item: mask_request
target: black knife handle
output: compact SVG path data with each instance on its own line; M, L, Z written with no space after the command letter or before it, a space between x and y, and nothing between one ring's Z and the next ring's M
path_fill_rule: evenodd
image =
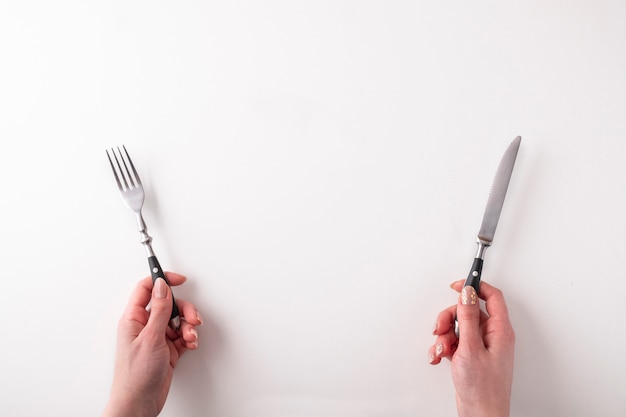
M479 258L475 258L472 267L464 284L464 286L471 285L475 290L478 295L479 293L479 289L482 271L483 265L483 259Z
M465 282L463 287L470 285L475 289L477 295L479 294L479 290L482 271L483 265L483 259L478 257L474 259L471 269ZM457 338L459 337L459 332L458 321L455 315L454 325Z
M169 287L170 284L166 277L164 272L161 267L155 255L148 258L153 284L158 278L163 278ZM172 310L170 318L170 326L177 330L180 326L180 314L177 305L173 296L172 297L173 303Z

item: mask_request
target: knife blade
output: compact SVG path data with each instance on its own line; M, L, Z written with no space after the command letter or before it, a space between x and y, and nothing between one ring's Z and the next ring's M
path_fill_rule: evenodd
M471 285L475 289L477 294L479 294L479 288L486 249L492 244L504 202L506 194L521 142L521 136L517 136L511 143L506 150L503 155L495 175L477 238L478 250L470 271L464 285L465 286ZM455 332L458 338L458 323L455 318Z

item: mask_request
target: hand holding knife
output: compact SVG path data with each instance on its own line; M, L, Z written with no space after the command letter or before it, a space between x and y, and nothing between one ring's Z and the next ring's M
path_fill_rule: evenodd
M492 186L477 239L478 250L470 271L464 285L465 286L471 285L475 290L478 295L484 258L486 250L492 243L499 219L519 148L521 143L521 137L517 136L512 142L506 150L498 167ZM458 338L459 336L458 322L455 318L455 333Z

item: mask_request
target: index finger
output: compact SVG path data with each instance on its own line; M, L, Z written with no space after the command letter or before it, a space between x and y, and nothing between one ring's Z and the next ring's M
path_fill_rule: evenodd
M148 305L151 299L153 286L152 277L146 277L138 282L129 300L128 307L133 308L139 307L144 308ZM171 286L176 286L182 284L187 280L185 276L175 273L166 271L165 273L167 280Z
M485 307L490 317L499 319L509 321L508 310L502 291L488 283L482 282L480 288L480 298L485 299Z
M490 317L493 316L503 319L508 320L508 311L502 291L482 280L480 284L478 296L485 301L485 306ZM452 283L450 286L459 293L462 289L466 280L459 280Z

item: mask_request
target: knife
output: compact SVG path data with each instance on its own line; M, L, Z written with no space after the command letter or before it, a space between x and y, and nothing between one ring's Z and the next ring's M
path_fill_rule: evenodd
M521 136L517 136L508 147L503 155L494 178L477 239L478 250L470 271L466 280L464 286L472 285L478 295L485 253L487 248L491 246L498 223L515 162L521 142ZM455 333L458 338L459 335L458 322L455 317Z

